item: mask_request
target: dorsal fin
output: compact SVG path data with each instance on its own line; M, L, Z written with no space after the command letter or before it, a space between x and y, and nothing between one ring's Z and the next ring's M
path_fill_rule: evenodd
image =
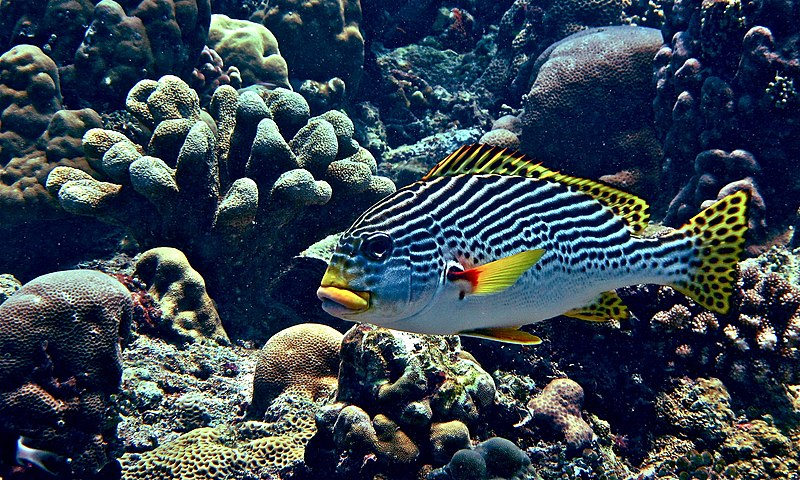
M646 201L634 195L596 181L570 176L548 169L519 152L496 146L480 144L473 144L460 147L440 162L421 179L425 181L437 177L453 176L463 174L491 174L526 177L551 181L570 186L594 198L609 208L625 222L634 234L640 234L647 226L649 218L649 206Z

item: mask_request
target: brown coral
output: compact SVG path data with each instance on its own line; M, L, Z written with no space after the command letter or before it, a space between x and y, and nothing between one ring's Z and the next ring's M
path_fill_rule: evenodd
M573 450L579 450L589 445L594 437L594 433L589 425L580 415L584 397L583 387L568 378L554 379L544 388L540 394L529 401L528 406L533 419L544 423L564 437L566 445Z
M250 20L264 24L280 41L281 51L289 66L291 78L327 81L335 77L341 78L350 90L355 91L360 80L364 58L364 40L359 26L362 14L360 2L353 0L326 0L311 2L296 0L279 0L270 4L252 15Z
M661 158L661 148L652 125L651 98L651 62L662 41L659 30L640 27L609 27L587 30L566 38L552 46L537 60L530 91L523 98L524 110L520 118L522 150L530 152L538 159L582 176L596 177L625 170L639 169L647 173L645 178L656 179Z
M109 416L113 396L118 391L121 377L120 338L128 336L133 306L130 294L124 286L109 276L98 271L78 270L51 273L28 282L19 291L0 306L0 348L4 353L0 366L0 430L5 438L26 437L26 446L49 451L73 460L66 468L79 478L91 478L114 458L109 446L116 438L116 423Z
M255 373L253 387L253 399L248 414L253 417L258 417L263 414L269 404L284 392L295 392L313 400L329 395L336 388L339 365L339 350L343 334L325 325L307 323L288 328L272 336L262 349Z
M91 174L96 174L84 157L80 140L85 131L101 125L100 117L91 109L79 110L61 110L62 102L58 71L54 62L37 47L29 45L19 45L0 56L0 172L2 176L0 183L0 225L6 226L56 216L56 211L52 209L53 196L45 190L45 181L51 170L59 165L79 168Z
M201 275L191 267L185 255L179 250L168 247L160 247L143 252L136 263L135 275L147 285L148 292L155 301L161 311L161 325L165 330L183 340L196 341L211 341L225 345L230 343L213 302L206 291L205 283Z

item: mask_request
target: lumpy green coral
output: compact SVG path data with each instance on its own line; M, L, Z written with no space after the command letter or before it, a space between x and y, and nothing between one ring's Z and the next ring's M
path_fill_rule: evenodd
M127 109L153 132L147 145L139 145L114 130L92 129L83 137L88 158L114 182L103 182L68 169L60 169L50 181L51 191L58 196L61 206L69 212L91 216L127 229L144 246L167 244L181 249L207 280L212 296L223 290L237 289L250 299L221 304L228 332L237 337L246 332L261 338L299 320L253 285L262 283L258 271L280 271L291 256L326 233L345 227L350 217L343 213L365 207L396 189L390 180L377 176L374 159L355 142L352 122L341 111L310 118L308 105L300 95L285 89L250 88L239 93L227 85L218 88L212 96L208 112L201 110L198 95L176 76L165 76L158 80L143 80L132 88L127 98ZM265 320L271 311L283 319L278 322L253 321L252 313L257 305Z

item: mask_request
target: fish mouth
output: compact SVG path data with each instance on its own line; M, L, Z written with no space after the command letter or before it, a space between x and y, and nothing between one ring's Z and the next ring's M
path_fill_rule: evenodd
M370 303L370 292L366 291L356 291L330 285L328 286L320 286L317 291L317 297L323 302L322 307L326 312L334 316L339 317L361 313L369 309Z

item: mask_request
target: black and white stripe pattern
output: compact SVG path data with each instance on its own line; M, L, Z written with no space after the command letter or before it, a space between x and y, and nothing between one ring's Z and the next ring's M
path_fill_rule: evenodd
M332 261L347 270L349 266L357 267L367 287L388 273L380 263L373 265L353 264L351 254L361 240L377 232L385 232L394 240L394 256L400 256L411 270L412 286L444 281L447 263L456 262L467 268L487 263L525 250L545 248L545 256L509 291L503 293L501 302L507 306L538 307L547 318L564 312L563 305L544 307L544 299L563 303L567 293L575 294L578 298L637 283L664 283L665 277L678 279L685 275L694 255L691 239L680 233L660 239L643 239L632 236L625 223L608 208L594 198L571 187L545 180L488 174L439 177L405 187L366 210L340 240L340 248Z

